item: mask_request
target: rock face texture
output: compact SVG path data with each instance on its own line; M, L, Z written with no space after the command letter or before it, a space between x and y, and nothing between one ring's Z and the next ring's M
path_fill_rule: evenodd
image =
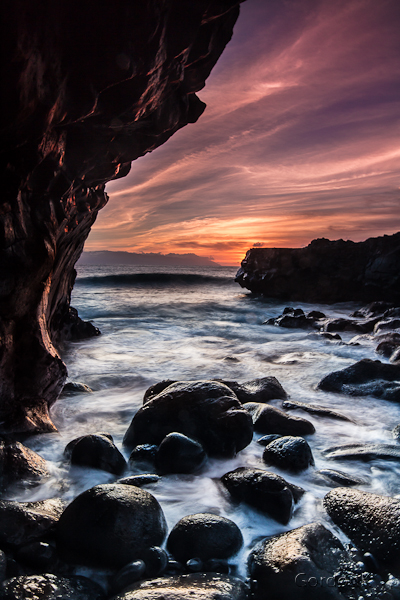
M5 1L1 8L3 50L1 57L3 106L0 115L4 142L1 159L4 176L0 204L0 400L0 419L3 431L52 431L54 427L48 415L48 409L61 391L67 371L57 352L61 331L70 325L70 295L76 274L74 267L98 212L106 203L105 182L128 174L132 161L157 147L184 125L195 122L204 110L204 105L196 96L230 38L239 10L239 0L199 0L193 3L182 0L120 0L116 3L95 3L88 1L43 0L38 7L27 0Z
M371 301L378 300L398 301L400 297L400 232L393 235L369 239L364 242L355 243L351 241L319 239L313 240L306 248L253 248L248 251L234 280L252 292L270 297L311 302Z

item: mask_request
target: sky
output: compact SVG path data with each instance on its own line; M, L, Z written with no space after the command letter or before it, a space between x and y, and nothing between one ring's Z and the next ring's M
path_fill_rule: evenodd
M100 213L86 245L86 250L126 250L134 252L195 253L225 265L238 265L250 247L300 247L319 237L359 241L400 230L400 0L247 0L243 5L232 39L198 96L208 105L198 122L182 129L160 148L133 163L130 174L126 178L107 184L110 202Z

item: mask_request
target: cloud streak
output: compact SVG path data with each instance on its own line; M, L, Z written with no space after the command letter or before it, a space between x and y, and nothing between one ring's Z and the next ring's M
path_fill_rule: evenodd
M233 38L200 95L208 107L198 123L181 130L164 146L133 163L131 175L106 186L111 202L100 214L87 244L88 249L128 249L132 251L181 252L193 251L205 255L212 254L217 261L228 264L238 264L247 248L260 241L269 246L297 246L306 244L315 237L362 239L400 230L400 219L398 215L400 150L399 142L400 6L396 0L340 0L334 4L325 0L249 0L244 4Z

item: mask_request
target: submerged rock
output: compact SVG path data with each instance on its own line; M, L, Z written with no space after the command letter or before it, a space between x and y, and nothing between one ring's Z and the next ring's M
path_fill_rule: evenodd
M286 410L297 409L303 410L311 414L323 417L330 418L343 421L354 422L351 418L344 415L334 410L319 406L311 404L307 404L302 402L290 400L285 400L282 405Z
M157 500L148 492L137 487L120 484L103 484L94 487L79 495L64 511L57 526L57 547L61 557L68 562L79 564L109 568L121 567L137 558L150 546L159 545L163 542L167 529L164 514Z
M309 421L300 417L294 417L272 406L254 402L242 405L252 416L255 432L263 434L276 434L301 436L315 433L314 425Z
M8 443L0 440L0 488L5 488L10 485L21 482L32 484L38 483L45 478L49 477L49 473L46 461L39 455L19 442Z
M119 476L125 469L127 465L123 456L114 443L112 437L108 434L99 433L82 436L71 441L65 448L65 455L69 458L72 465L89 467L106 471Z
M336 488L328 493L324 499L324 507L335 524L340 527L358 548L364 552L370 552L378 560L394 566L399 573L400 569L400 501L397 499L358 490L352 490L345 488Z
M240 530L236 524L231 520L221 516L209 513L199 513L184 517L174 526L169 535L167 542L167 549L174 557L177 560L184 563L188 560L195 557L199 558L203 561L213 558L228 558L234 555L239 551L243 544L243 538Z
M289 521L292 515L294 503L296 503L304 493L303 489L287 482L280 476L270 472L259 469L240 467L225 474L220 480L229 492L233 499L240 502L244 502L257 509L263 512L280 523L286 525Z
M253 423L250 415L242 406L233 391L223 384L215 381L199 381L197 382L179 382L169 386L142 406L133 418L124 438L124 444L129 447L135 446L139 444L152 444L159 445L167 434L174 432L179 432L200 443L209 456L220 456L228 457L233 456L245 447L252 441L253 431Z
M56 498L52 499L33 502L0 501L0 546L4 548L15 548L54 534L55 533L56 525L64 509L65 505L60 499Z
M0 588L0 596L2 600L87 600L105 600L106 596L101 587L96 583L85 577L79 576L72 576L68 578L56 576L52 574L47 573L42 575L34 575L15 577L4 582Z
M110 600L161 600L162 598L166 600L247 600L248 596L248 588L244 582L239 579L226 575L222 575L199 573L183 575L171 577L166 577L145 581L131 586L126 590L115 596Z
M351 443L325 449L323 453L326 458L336 460L359 460L367 462L379 459L386 460L400 461L400 446L392 444L373 444Z
M155 455L155 465L158 472L162 474L175 473L180 473L187 474L195 472L203 466L206 460L207 456L201 444L180 433L173 432L167 435L162 441Z
M299 472L306 469L310 466L314 465L314 461L311 449L307 442L302 437L285 436L273 441L266 446L263 455L263 459L266 464L278 467L278 468L294 472Z

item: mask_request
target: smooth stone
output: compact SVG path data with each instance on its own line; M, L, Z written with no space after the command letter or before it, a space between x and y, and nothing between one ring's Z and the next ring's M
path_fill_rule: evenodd
M146 549L141 555L142 560L144 561L146 566L145 573L147 578L153 578L158 576L164 573L167 567L168 563L168 555L165 550L158 546L153 546Z
M273 406L257 403L247 403L242 406L252 415L254 425L254 429L257 433L268 434L295 435L304 435L313 434L315 431L314 425L309 421L300 417L293 417Z
M133 485L138 487L142 487L151 484L156 483L162 478L156 474L144 474L142 475L136 475L130 476L120 479L119 479L117 483L127 485Z
M199 470L205 463L207 456L201 444L180 433L174 432L167 435L162 441L156 452L155 459L155 464L157 471L161 474L178 473L189 474Z
M139 559L131 562L126 565L115 574L112 580L112 586L115 591L121 590L143 578L145 574L146 569L146 565L143 560Z
M257 443L263 446L265 446L269 444L271 442L284 436L280 434L269 434L263 436L257 440Z
M66 505L59 499L55 498L51 499L34 502L0 501L0 546L4 548L15 548L37 540L46 536L54 534L56 525Z
M321 578L333 577L340 569L341 561L345 559L346 554L340 541L320 523L312 523L284 533L266 539L261 542L251 551L248 561L250 576L256 583L253 587L253 600L343 600L343 596L336 586L321 585ZM306 584L311 580L317 582L316 586Z
M354 422L351 418L344 415L334 410L323 407L317 405L309 404L297 401L287 400L282 403L283 408L288 410L292 410L299 409L314 415L339 420L350 422Z
M366 485L367 481L361 478L339 471L331 469L322 469L315 472L315 474L320 476L331 483L339 485L343 487L349 487L359 485Z
M129 587L130 588L109 600L221 600L248 600L248 588L246 584L239 579L226 575L199 573L159 578L142 582Z
M129 447L133 447L139 444L152 444L159 445L167 434L174 432L179 432L195 440L201 444L208 455L214 457L232 457L252 441L253 433L253 425L251 417L243 408L233 391L225 385L215 381L198 381L196 382L182 382L174 383L152 398L140 408L133 418L124 438L124 444Z
M184 563L188 560L195 557L204 561L213 558L229 558L238 552L242 546L243 542L243 538L240 530L236 524L231 520L221 516L209 513L197 513L199 514L188 515L184 517L174 526L169 535L167 542L167 549L173 556L177 560Z
M40 481L49 477L49 473L46 461L38 454L19 442L12 442L8 443L0 439L0 485L3 489L11 485L22 483L32 485L40 483Z
M123 456L113 442L112 437L101 433L97 434L92 434L79 437L69 442L65 449L65 455L69 458L72 465L87 467L93 468L109 472L116 475L120 475L125 469L127 465Z
M378 560L394 566L398 572L400 568L400 503L398 499L362 491L345 488L336 488L328 493L324 499L324 507L333 521L350 539L362 552L370 552Z
M128 465L132 467L141 466L154 466L155 458L158 447L158 445L152 444L140 444L134 447L129 457Z
M98 485L80 494L64 511L57 526L57 547L61 557L67 562L84 565L111 568L120 568L140 557L147 548L160 545L164 540L167 530L164 514L157 500L148 492L140 488L116 483Z
M352 443L333 447L323 450L323 454L326 458L336 460L359 460L367 462L372 461L377 459L399 461L400 459L400 446L393 444L371 444Z
M314 461L311 449L307 442L302 437L284 436L267 445L264 450L263 455L263 459L266 464L296 473L306 469L310 466L314 465Z
M74 395L82 393L93 393L93 391L90 387L85 384L78 382L69 382L65 383L61 393L63 394L61 395Z
M240 467L227 473L221 477L221 481L234 500L244 502L266 514L280 523L286 525L292 516L294 503L302 496L304 490L287 482L280 476L270 472L253 468Z
M242 383L234 382L236 381L217 380L228 386L236 395L241 403L252 402L267 403L272 400L277 399L283 399L287 398L287 394L278 380L278 379L272 376L267 376Z
M4 582L0 587L0 596L2 600L104 600L106 596L102 589L98 584L87 578L81 576L61 577L47 573L42 575L34 575L15 577Z
M203 571L204 571L204 565L203 561L199 558L193 558L186 561L186 567L189 572L197 573Z

